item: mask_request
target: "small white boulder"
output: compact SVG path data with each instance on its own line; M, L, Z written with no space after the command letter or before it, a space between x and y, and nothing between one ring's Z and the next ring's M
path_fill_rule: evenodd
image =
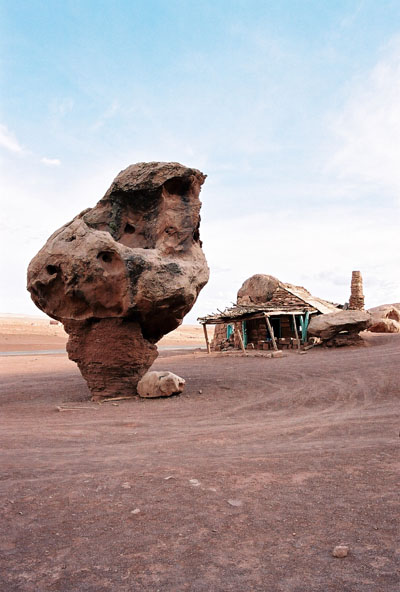
M349 552L349 547L345 545L339 545L335 546L332 552L332 555L337 558L343 558L347 556Z
M137 391L140 397L148 398L165 397L180 393L184 390L185 383L184 379L168 371L161 372L155 371L150 371L144 375L137 385Z

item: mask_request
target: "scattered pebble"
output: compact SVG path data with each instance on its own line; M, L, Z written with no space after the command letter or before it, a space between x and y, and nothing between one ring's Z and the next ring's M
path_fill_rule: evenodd
M135 508L135 509L131 511L131 514L135 514L133 515L139 514L141 510L139 508Z
M232 506L237 507L242 506L242 501L233 499L229 499L228 501L227 499L227 503L231 505Z
M163 479L166 480L174 479L176 478L172 476L168 476Z
M130 486L129 482L126 482L124 483L120 486L124 489L131 489L131 484Z
M196 487L200 486L200 482L196 479L190 479L189 482L192 486Z
M200 394L202 394L203 392L200 388L198 392Z
M347 556L349 551L349 547L344 545L337 545L339 546L335 546L332 553L333 556L339 558L343 558Z

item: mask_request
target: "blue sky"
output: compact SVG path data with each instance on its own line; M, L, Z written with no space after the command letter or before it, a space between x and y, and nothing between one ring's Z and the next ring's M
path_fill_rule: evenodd
M24 285L28 262L54 230L85 208L96 204L118 172L133 162L152 160L178 161L201 169L208 176L202 192L202 237L211 272L210 281L187 320L230 304L242 282L253 273L267 273L289 282L303 285L319 296L342 303L348 299L351 270L362 269L367 306L400 301L399 263L400 155L400 3L396 1L172 1L2 1L1 6L1 73L0 152L2 183L2 267L1 312L36 313Z

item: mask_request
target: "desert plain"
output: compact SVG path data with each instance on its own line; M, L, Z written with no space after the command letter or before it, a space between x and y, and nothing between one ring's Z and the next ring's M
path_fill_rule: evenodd
M187 380L184 394L166 399L136 399L94 403L76 366L65 354L66 336L61 326L50 325L48 318L7 316L0 319L1 488L0 589L6 592L166 592L396 592L400 589L399 492L399 468L400 334L363 334L364 347L332 349L315 348L302 355L289 349L282 358L205 352L201 327L184 326L159 342L163 347L153 369L173 371ZM350 549L346 558L332 557L335 545L345 545Z

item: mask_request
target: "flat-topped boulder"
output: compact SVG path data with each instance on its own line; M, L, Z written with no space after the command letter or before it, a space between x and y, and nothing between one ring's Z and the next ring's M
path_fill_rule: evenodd
M357 310L343 310L338 312L330 313L312 317L308 329L308 335L320 338L324 343L334 339L337 341L328 344L337 346L349 344L353 345L359 341L358 336L360 332L366 330L371 322L371 316L367 311Z

